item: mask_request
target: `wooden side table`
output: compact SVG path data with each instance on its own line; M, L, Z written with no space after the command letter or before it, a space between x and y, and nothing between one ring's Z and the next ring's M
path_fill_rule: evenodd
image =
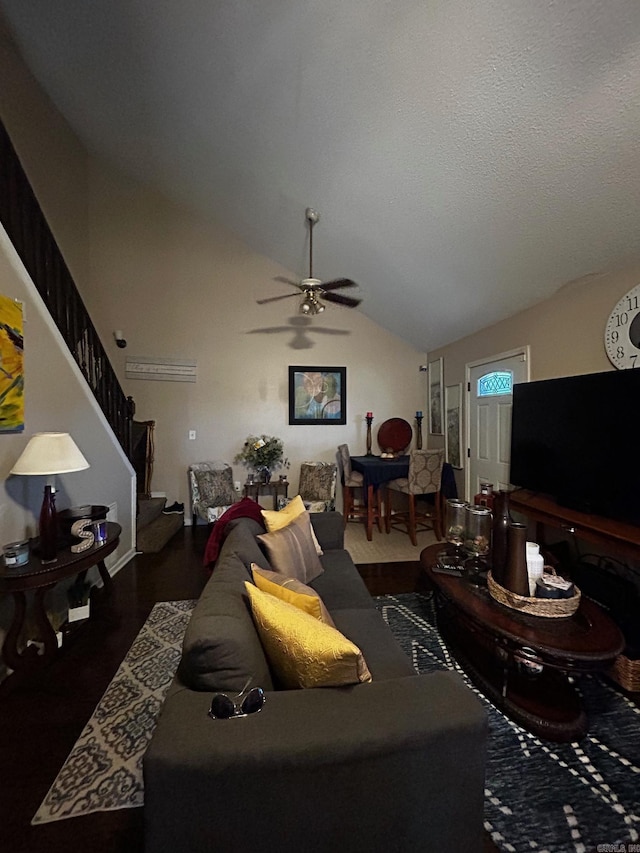
M279 495L283 495L285 499L287 498L289 485L288 481L275 480L268 483L258 482L251 483L247 482L244 486L244 496L249 497L258 502L259 495L264 494L269 494L273 495L273 506L274 510L278 510L278 499Z
M9 568L0 566L0 593L10 593L14 600L14 611L11 625L5 637L2 649L2 657L7 666L14 671L0 685L0 694L10 692L20 682L45 666L52 660L58 649L56 635L47 617L45 606L46 592L64 579L75 576L85 576L90 567L97 566L107 594L111 592L112 580L104 562L105 558L117 548L121 531L120 525L108 521L106 541L79 553L73 553L69 547L60 549L55 562L43 564L37 554L38 539L30 539L30 559L24 566ZM27 594L30 590L34 592L32 608L35 627L44 646L42 655L34 645L19 650L18 642L26 620L27 608Z

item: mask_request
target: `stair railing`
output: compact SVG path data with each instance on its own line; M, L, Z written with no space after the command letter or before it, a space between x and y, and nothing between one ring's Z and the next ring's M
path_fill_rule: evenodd
M4 126L0 121L0 219L9 237L95 396L128 459L132 459L132 425L135 408L133 398L124 394L115 373L39 204Z

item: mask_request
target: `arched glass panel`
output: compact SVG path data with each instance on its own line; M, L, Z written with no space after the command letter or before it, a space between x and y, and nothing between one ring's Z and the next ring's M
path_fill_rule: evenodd
M482 397L502 395L508 395L512 393L513 381L513 371L495 371L481 376L478 380L477 396Z

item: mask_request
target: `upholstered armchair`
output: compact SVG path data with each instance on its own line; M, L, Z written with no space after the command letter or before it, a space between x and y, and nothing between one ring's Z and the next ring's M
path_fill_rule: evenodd
M408 533L413 545L417 545L416 533L421 530L433 529L438 539L442 539L442 508L441 483L444 460L444 450L422 450L412 449L410 453L408 477L392 480L385 484L385 523L387 534L392 527ZM393 501L397 499L399 492L407 496L408 510L393 509ZM427 498L418 510L416 500L421 497Z
M298 491L306 507L310 512L329 511L335 510L335 501L337 474L337 463L319 462L302 462L300 470L299 487Z
M198 516L210 524L216 521L237 499L234 489L232 466L223 461L208 461L191 464L188 469L191 495L192 518L195 526Z

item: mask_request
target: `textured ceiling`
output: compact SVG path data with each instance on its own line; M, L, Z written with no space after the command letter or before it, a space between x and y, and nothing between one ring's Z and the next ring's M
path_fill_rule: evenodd
M324 279L347 275L359 282L363 313L424 351L457 339L549 296L566 281L640 258L640 2L633 0L371 0L365 3L325 0L0 0L0 5L31 70L91 151L224 223L255 249L302 276L307 270L304 209L310 205L322 214L314 235L314 273ZM265 281L265 296L287 291L286 285Z

